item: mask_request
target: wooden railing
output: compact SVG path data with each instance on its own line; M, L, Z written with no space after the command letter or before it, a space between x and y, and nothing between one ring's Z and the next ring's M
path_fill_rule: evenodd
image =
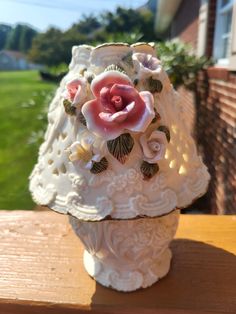
M168 275L150 288L130 293L120 293L103 287L90 278L85 271L82 264L82 245L71 229L67 217L52 212L6 211L0 211L0 314L25 313L39 314L98 313L131 313L136 314L159 313L163 314L224 313L236 313L236 216L212 216L182 215L176 237L172 244L173 257L171 270Z

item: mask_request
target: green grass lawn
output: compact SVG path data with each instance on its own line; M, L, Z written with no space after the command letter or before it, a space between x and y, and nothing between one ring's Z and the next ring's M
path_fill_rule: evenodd
M47 108L55 88L55 84L41 81L36 71L19 71L15 72L0 72L0 209L31 209L35 206L28 191L28 177L37 159L38 148L47 123L46 114Z

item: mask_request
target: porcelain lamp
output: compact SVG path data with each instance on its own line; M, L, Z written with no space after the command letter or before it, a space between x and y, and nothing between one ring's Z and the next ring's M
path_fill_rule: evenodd
M38 161L30 177L30 190L36 203L47 206L57 212L69 215L72 227L84 245L84 266L88 273L102 285L122 291L131 291L149 286L167 274L170 267L171 255L169 244L175 234L178 225L179 209L186 207L206 191L209 179L208 171L197 153L196 147L187 125L177 93L173 88L152 44L139 43L132 45L121 43L110 43L94 47L85 45L73 47L72 56L68 74L63 78L48 111L48 126L43 143L40 147Z

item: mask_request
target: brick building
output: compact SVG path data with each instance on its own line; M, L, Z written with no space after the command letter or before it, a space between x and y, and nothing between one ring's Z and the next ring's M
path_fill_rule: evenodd
M211 180L207 194L205 198L212 213L223 214L227 214L236 213L236 0L158 0L156 27L158 34L166 39L171 39L178 38L184 42L191 44L195 53L199 56L205 55L214 59L215 64L206 71L199 73L197 84L197 90L195 94L188 91L183 87L179 89L182 104L187 112L193 128L195 128L196 139L200 150L211 174Z

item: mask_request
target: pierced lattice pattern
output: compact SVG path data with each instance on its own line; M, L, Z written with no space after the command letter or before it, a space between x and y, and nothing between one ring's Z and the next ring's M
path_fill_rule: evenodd
M122 164L109 153L105 155L109 165L106 171L98 174L93 174L78 164L70 161L68 149L73 143L79 140L81 136L87 129L77 118L66 114L63 105L63 94L67 82L79 74L84 76L84 78L96 76L103 72L106 67L113 64L117 64L127 71L132 82L138 82L136 87L140 92L147 87L141 78L137 78L137 74L132 65L132 55L135 51L149 53L154 50L148 45L140 45L136 47L121 44L117 46L110 45L94 48L88 46L74 47L72 60L69 72L62 81L50 106L48 116L48 128L45 135L45 140L40 149L38 162L31 176L30 189L36 202L47 205L59 212L69 213L78 218L86 220L99 220L109 215L115 218L130 218L138 216L155 216L162 215L171 211L176 207L184 207L206 191L209 175L198 154L186 122L186 115L182 116L181 109L178 103L178 95L173 89L166 74L161 67L157 78L163 86L162 90L154 94L155 107L162 120L153 124L153 131L160 124L168 127L170 131L170 141L166 146L165 158L158 162L159 171L153 178L145 181L140 173L140 165L142 161L142 152L139 142L140 134L132 134L134 141L134 146L126 163ZM91 92L87 92L87 100L94 97Z

